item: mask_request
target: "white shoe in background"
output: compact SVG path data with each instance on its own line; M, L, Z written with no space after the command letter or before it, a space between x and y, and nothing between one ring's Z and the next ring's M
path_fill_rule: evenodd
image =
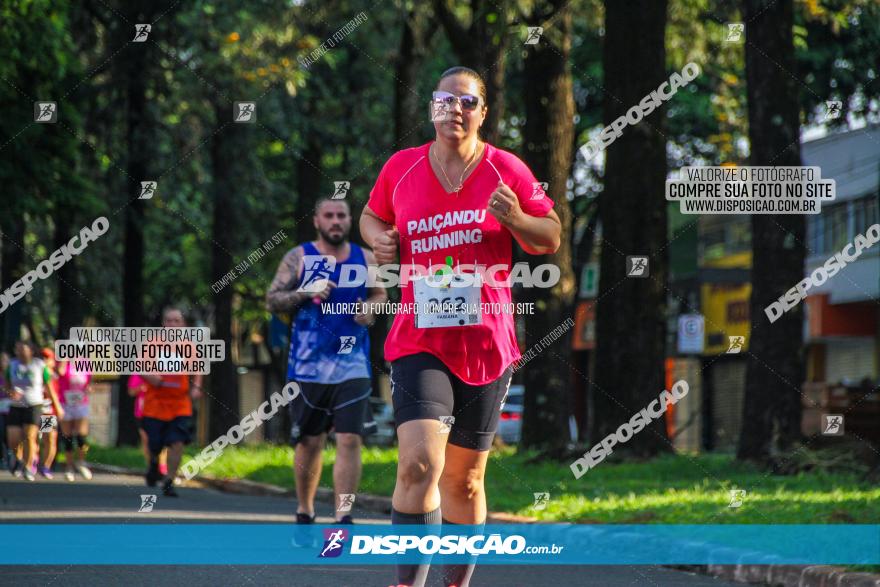
M93 476L91 471L86 467L84 463L80 462L76 464L76 469L83 478L87 480L91 480Z

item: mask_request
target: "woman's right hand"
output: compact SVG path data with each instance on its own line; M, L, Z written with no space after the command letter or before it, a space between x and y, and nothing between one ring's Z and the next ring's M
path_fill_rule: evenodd
M396 263L398 254L399 234L396 226L391 229L383 232L376 237L374 241L373 252L375 256L377 264L381 265Z

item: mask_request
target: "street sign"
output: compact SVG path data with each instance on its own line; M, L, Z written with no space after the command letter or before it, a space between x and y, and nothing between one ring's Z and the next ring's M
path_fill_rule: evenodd
M677 347L678 353L685 354L699 354L703 352L704 348L704 341L705 327L703 314L685 314L679 316L678 327Z
M581 299L597 297L598 289L599 265L595 262L585 264L582 268L579 291L579 296Z

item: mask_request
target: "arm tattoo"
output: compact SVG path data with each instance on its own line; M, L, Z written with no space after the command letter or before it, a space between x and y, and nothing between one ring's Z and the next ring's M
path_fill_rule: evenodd
M281 312L290 312L294 310L305 301L311 298L313 293L296 291L299 281L299 275L302 264L302 256L303 252L301 247L296 247L285 255L278 268L266 296L266 306L269 311L274 313Z

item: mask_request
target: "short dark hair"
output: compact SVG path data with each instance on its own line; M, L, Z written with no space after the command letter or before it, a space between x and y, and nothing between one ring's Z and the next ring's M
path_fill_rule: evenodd
M29 348L34 355L37 355L39 352L39 348L34 341L30 340L23 339L15 340L15 346L20 345L24 348Z
M344 203L348 207L350 213L351 207L345 199L334 199L331 197L325 196L318 199L314 207L314 215L317 215L320 208L325 202L337 202Z
M438 81L438 86L440 81L448 77L455 75L463 75L472 79L477 82L479 93L483 103L483 107L487 105L487 94L486 85L482 77L475 70L462 66L455 66L448 69L442 73Z

